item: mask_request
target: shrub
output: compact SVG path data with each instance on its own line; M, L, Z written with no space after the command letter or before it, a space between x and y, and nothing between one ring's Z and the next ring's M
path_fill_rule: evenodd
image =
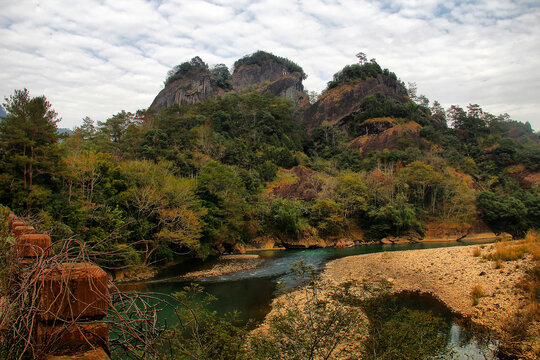
M209 310L209 305L218 299L204 292L202 286L193 284L174 294L181 305L176 309L176 313L180 320L182 327L175 330L170 336L171 353L165 355L165 359L195 359L208 360L212 359L225 360L240 359L243 351L243 344L248 332L248 326L239 321L236 313L228 314L221 318L215 311Z
M350 350L349 345L359 347L356 340L362 328L359 326L361 318L359 309L351 304L355 304L358 299L350 290L354 284L336 285L325 284L316 279L316 274L313 268L301 262L292 265L295 279L302 282L304 286L298 291L285 295L285 301L278 301L274 306L275 310L269 315L267 321L268 327L256 330L249 339L247 359L304 359L308 360L345 358ZM348 346L339 346L346 343Z
M311 207L310 221L317 229L319 234L323 236L337 236L343 232L345 224L345 219L342 213L341 207L333 201L323 199L318 201Z
M379 296L366 300L361 305L369 320L369 336L364 343L364 350L361 358L369 360L390 359L405 359L414 360L440 358L447 358L442 355L448 341L448 334L451 326L450 319L443 309L432 307L437 301L426 294L414 293L410 294L402 293L383 296ZM430 310L420 309L427 304Z

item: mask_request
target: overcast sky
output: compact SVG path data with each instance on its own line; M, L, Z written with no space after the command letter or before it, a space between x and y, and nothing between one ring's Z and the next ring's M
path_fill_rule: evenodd
M530 122L535 130L540 130L540 2L536 0L492 0L482 1L414 0L380 1L358 0L148 0L0 0L0 95L3 99L17 89L28 88L32 96L45 95L62 118L61 127L76 127L85 116L102 121L121 110L132 111L147 108L162 87L167 71L172 67L197 55L210 65L224 63L231 67L236 59L259 49L289 58L303 67L308 76L304 84L307 89L320 92L335 73L345 65L356 62L355 54L361 51L395 73L405 82L417 82L418 92L446 106L457 104L465 107L470 103L480 104L484 110L495 114L509 113L513 119Z

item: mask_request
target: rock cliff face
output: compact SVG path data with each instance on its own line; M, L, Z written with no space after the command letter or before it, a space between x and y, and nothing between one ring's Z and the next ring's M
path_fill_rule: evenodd
M273 94L290 100L296 103L301 103L305 100L305 96L302 81L302 77L300 73L289 73L286 68L277 62L268 61L260 65L252 65L242 66L236 69L232 75L233 91L240 93L247 92L256 90L262 93L269 91Z
M175 103L182 105L188 105L203 101L208 98L212 98L224 94L224 90L219 88L209 72L207 73L201 73L194 76L190 76L176 80L168 84L156 97L149 108L159 110L157 109L165 108Z
M253 64L237 67L232 76L233 92L242 93L253 91L257 91L261 93L268 91L277 96L285 98L300 104L307 104L307 100L302 83L302 74L298 72L289 72L286 67L275 61L269 60L260 65ZM184 76L167 84L156 97L149 108L158 110L176 103L180 105L188 105L219 96L224 94L226 90L218 86L210 71L204 70Z
M343 119L359 111L362 100L367 96L381 93L389 98L399 102L407 102L407 90L396 80L388 76L382 74L376 77L353 84L346 84L330 90L321 96L318 101L306 110L300 117L300 121L305 124L308 131L309 132L321 125L324 120L328 121L331 125L339 124Z

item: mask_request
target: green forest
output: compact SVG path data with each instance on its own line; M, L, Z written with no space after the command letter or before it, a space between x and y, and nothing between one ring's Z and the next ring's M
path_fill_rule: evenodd
M180 256L201 257L236 251L264 237L284 239L320 238L335 243L354 234L363 241L377 241L385 237L422 236L430 222L458 226L483 220L495 233L507 232L518 238L540 223L540 194L538 183L523 181L540 173L540 134L506 114L492 115L477 105L443 107L411 92L407 103L397 102L382 94L373 94L362 99L360 109L341 124L324 123L309 133L297 119L305 108L267 92L238 94L230 90L222 96L191 105L174 105L162 110L121 111L105 120L96 122L86 116L72 134L58 135L59 116L44 95L35 97L26 89L16 91L3 102L8 115L0 121L0 203L52 230L53 239L76 238L87 244L94 261L105 267L163 264ZM361 152L350 145L374 126L418 129L419 137L401 136L390 149ZM373 61L367 63L348 65L334 76L323 95L344 86L378 76L397 77ZM202 60L176 66L169 74L166 84L185 74L206 66ZM259 54L253 58L243 57L234 67L244 66L268 60ZM278 58L285 66L303 74L303 70L290 60ZM221 71L223 84L230 84L230 73Z

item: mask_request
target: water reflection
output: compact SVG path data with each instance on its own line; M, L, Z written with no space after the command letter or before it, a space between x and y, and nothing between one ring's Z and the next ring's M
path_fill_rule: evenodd
M367 359L386 359L401 358L420 359L429 358L474 360L497 359L495 354L496 343L492 341L487 333L473 332L460 325L464 321L459 315L454 313L441 301L429 294L417 292L405 292L398 294L381 296L368 301L362 306L370 321L369 336L367 343Z
M327 262L342 257L386 251L395 251L460 246L486 243L490 241L470 241L461 243L455 242L446 242L392 245L383 245L379 244L337 249L333 248L302 250L270 251L255 252L264 260L258 268L236 272L220 276L201 279L193 282L203 285L207 292L217 297L217 301L213 303L213 309L222 314L234 311L239 311L243 320L253 319L257 322L262 321L270 309L271 301L277 294L278 287L287 289L296 285L293 278L289 274L292 264L302 260L314 267L318 271L322 271ZM211 268L219 260L211 259L203 263L197 260L193 260L172 266L160 272L157 281L140 282L129 284L122 284L119 288L148 292L158 292L170 295L182 289L188 282L178 280L177 276L192 271ZM449 341L456 354L457 358L478 359L484 359L484 357L471 357L477 348L484 350L485 346L478 344L474 340L467 342L465 346L460 345L465 334L462 328L455 322L448 330ZM169 325L174 325L177 321L172 308L168 308L160 314L160 320Z

